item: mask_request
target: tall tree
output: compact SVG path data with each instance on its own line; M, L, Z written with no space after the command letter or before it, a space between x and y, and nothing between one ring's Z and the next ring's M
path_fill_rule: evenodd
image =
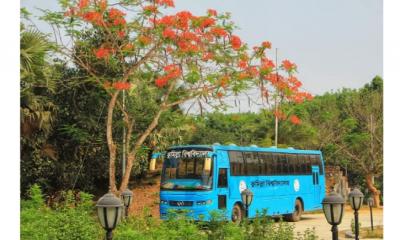
M377 75L370 84L366 85L363 89L357 91L343 99L343 108L348 117L345 120L347 128L340 145L343 152L355 165L357 170L365 179L367 187L373 195L375 206L380 206L380 190L376 188L373 177L382 175L383 171L383 80Z
M61 13L47 12L45 17L56 29L61 27L71 41L71 45L62 45L64 38L56 37L59 41L59 52L70 59L79 68L87 72L91 79L103 86L110 96L107 109L106 134L109 153L109 183L113 192L122 191L127 187L135 158L142 145L158 125L161 115L171 108L193 99L211 104L210 99L218 99L231 92L237 92L246 87L247 81L238 77L237 61L246 49L239 38L232 33L235 27L227 14L219 14L214 10L209 10L206 16L195 16L190 12L182 11L172 15L162 15L160 10L165 7L173 7L174 3L170 0L146 1L120 1L110 4L105 1L82 0L78 1L61 1L65 11ZM157 107L146 113L151 119L142 132L134 132L136 123L135 114L123 109L119 96L123 90L127 90L129 96L139 95L139 91L149 91L150 95L148 101L155 103ZM117 189L115 167L117 148L113 131L115 111L121 111L124 116L123 120L127 131L125 142L127 151L127 162L125 173ZM130 13L129 17L122 9ZM91 41L86 41L88 35Z

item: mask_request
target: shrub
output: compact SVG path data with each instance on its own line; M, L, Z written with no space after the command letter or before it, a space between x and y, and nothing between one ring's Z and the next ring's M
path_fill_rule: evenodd
M42 194L39 186L33 185L30 190L30 199L26 200L21 203L21 239L37 240L48 239L57 239L62 240L79 239L86 240L101 239L101 235L103 231L95 219L93 208L92 196L85 193L80 193L80 200L77 201L71 191L65 193L65 201L61 203L54 209L48 208L44 203Z

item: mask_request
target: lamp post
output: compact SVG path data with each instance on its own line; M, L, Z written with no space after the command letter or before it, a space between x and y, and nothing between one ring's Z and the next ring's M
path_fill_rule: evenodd
M125 207L125 217L129 216L128 215L128 213L129 207L133 199L133 194L131 190L127 189L121 193L121 198L122 196L123 203Z
M372 197L369 197L367 201L368 201L368 203L370 211L371 228L372 232L374 230L373 225L373 217L372 208L374 204L374 201Z
M123 204L120 199L115 196L110 190L109 192L100 198L96 205L99 219L102 226L106 231L106 240L112 240L112 232L120 221L121 219Z
M329 224L332 225L331 232L332 230L332 239L334 240L338 240L338 231L337 224L338 226L341 222L343 215L344 204L345 202L343 198L335 192L331 192L328 196L324 198L322 202L324 214Z
M349 194L348 196L350 203L351 206L354 211L355 221L355 239L358 240L359 238L359 226L358 215L358 211L361 207L363 202L364 195L363 194L358 188L354 188Z
M253 200L253 194L251 190L247 189L246 189L241 192L241 198L243 203L244 203L246 210L246 218L248 218L249 214L249 207L251 204Z

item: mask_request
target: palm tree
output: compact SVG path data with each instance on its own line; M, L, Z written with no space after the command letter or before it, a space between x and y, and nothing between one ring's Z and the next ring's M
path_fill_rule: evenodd
M21 114L21 132L23 136L28 137L34 132L41 129L47 136L51 129L51 125L55 111L55 106L49 98L49 94L54 93L56 85L56 81L52 74L51 68L46 60L46 56L51 48L52 47L44 34L36 30L30 29L27 30L23 29L21 33L20 42L20 68L21 86L20 90L21 104L20 108Z

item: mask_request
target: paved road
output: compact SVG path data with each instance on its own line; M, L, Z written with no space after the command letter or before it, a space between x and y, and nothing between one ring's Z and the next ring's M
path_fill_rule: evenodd
M318 235L319 239L330 240L331 238L331 225L328 224L323 213L316 213L314 214L304 214L299 222L295 223L295 232L304 232L307 228L311 228L315 227L316 235ZM343 217L342 222L339 226L339 231L346 230L351 230L351 219L355 218L351 209L347 207ZM359 213L359 219L362 227L366 227L370 226L370 216L368 207L364 206ZM383 209L381 208L379 209L373 208L374 225L383 225Z

